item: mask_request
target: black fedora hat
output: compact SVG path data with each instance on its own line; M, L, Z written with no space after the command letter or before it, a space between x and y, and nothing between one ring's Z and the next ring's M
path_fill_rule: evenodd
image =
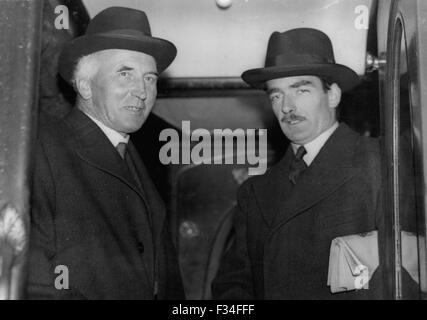
M158 38L152 37L149 23L146 14L142 11L134 9L121 7L110 7L97 14L90 22L86 31L85 35L74 39L64 46L59 57L58 66L60 75L68 82L71 83L74 69L79 58L86 55L99 51L109 49L123 49L137 51L153 56L156 61L158 72L161 72L169 66L176 56L177 50L174 44L166 40Z
M337 83L344 92L354 87L359 81L358 75L351 69L343 65L335 63L332 44L328 36L324 33L318 30L309 28L297 28L282 33L274 32L271 36L268 43L265 67L245 71L242 75L243 80L252 86L261 89L267 80L285 77L308 75L318 76L324 78L333 83Z

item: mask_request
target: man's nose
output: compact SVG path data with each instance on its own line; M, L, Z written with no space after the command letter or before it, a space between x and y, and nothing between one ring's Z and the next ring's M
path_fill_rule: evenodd
M133 93L131 94L142 100L145 100L146 98L146 87L145 83L143 79L141 79L136 81L135 81L134 85L131 92Z
M295 105L294 100L289 97L285 96L283 97L282 106L282 112L285 114L295 111Z

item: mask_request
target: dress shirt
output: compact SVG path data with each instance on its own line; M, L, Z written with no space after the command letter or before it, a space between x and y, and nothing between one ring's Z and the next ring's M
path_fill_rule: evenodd
M122 142L127 144L129 141L129 136L127 133L125 137L123 135L116 131L108 127L101 122L90 115L86 113L85 113L89 118L95 122L104 133L115 148L117 148L117 145Z
M313 140L306 144L304 144L304 146L307 152L304 156L303 159L307 166L310 166L313 161L319 152L326 142L337 128L338 128L339 124L338 122L335 122L330 128L326 130ZM300 146L300 145L292 143L292 146L294 154L296 154L297 150Z

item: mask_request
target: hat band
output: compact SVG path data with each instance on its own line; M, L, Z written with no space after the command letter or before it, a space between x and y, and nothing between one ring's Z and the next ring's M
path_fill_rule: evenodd
M289 66L302 65L315 64L330 63L335 64L334 59L324 57L319 55L311 54L290 54L286 53L284 54L277 55L273 57L266 57L265 67L280 66Z
M123 37L134 38L147 37L147 36L151 37L151 33L150 32L146 33L136 30L132 29L117 29L115 30L108 31L106 32L100 33L97 35L106 36L112 36Z

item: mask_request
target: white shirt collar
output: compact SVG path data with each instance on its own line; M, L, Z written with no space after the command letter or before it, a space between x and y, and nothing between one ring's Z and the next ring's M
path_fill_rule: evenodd
M330 127L330 128L326 130L313 140L306 144L304 146L307 152L304 156L303 159L308 166L311 165L311 164L326 142L338 127L340 123L336 122ZM300 145L292 143L293 152L296 154L297 149L301 146Z
M90 115L86 113L85 113L89 118L95 122L104 133L115 148L116 148L119 143L123 142L127 144L129 141L129 137L128 133L125 138L118 132L108 127L101 122Z

